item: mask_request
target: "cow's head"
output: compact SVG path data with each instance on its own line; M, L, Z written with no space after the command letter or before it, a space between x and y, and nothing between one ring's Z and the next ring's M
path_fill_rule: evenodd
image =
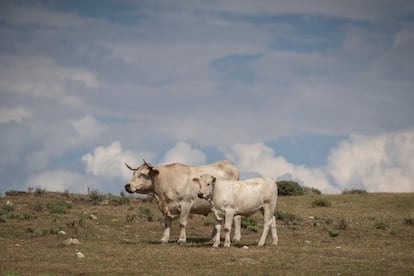
M133 171L133 175L131 180L125 186L125 190L129 193L134 193L134 192L138 193L147 194L153 192L153 180L154 176L158 175L159 171L156 169L149 163L144 160L143 164L136 168L131 168L126 162L125 164L129 169Z
M210 199L211 199L214 189L214 185L216 181L215 177L209 174L204 174L199 177L193 178L193 182L194 184L199 186L199 190L198 195L199 198Z

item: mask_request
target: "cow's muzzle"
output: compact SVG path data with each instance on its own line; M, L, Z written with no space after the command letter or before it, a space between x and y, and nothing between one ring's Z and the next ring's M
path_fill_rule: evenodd
M200 199L204 198L204 197L203 193L198 193L198 198L202 198Z
M129 193L133 193L131 190L130 184L126 184L125 186L125 190Z

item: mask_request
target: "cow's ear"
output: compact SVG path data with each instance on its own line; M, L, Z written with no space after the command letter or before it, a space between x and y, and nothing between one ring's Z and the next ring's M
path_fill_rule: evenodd
M212 183L214 184L216 181L216 177L213 176Z
M159 170L155 169L151 169L151 173L154 177L155 176L159 174Z
M197 177L196 177L192 179L193 183L197 185L199 184L200 179Z

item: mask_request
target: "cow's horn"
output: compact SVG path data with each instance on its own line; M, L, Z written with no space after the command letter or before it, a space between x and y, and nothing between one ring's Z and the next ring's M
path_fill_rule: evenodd
M126 167L131 170L133 171L138 170L131 167L125 162Z
M151 168L153 168L153 165L145 161L145 159L143 159L144 164Z

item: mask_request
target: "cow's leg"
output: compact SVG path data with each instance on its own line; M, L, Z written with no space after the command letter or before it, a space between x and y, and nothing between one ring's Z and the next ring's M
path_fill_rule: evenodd
M225 217L224 225L225 237L224 247L230 247L231 242L230 241L230 237L232 222L233 222L234 212L233 210L226 210Z
M272 218L271 230L273 242L274 245L277 246L278 240L278 238L276 226L276 219L274 215Z
M263 228L263 232L258 244L258 246L262 246L264 245L270 228L272 223L273 223L273 219L272 218L274 217L271 211L271 209L269 205L267 204L265 204L263 208L264 223Z
M191 204L189 203L182 203L181 205L180 220L179 218L180 224L180 235L178 241L177 239L177 243L181 244L185 244L186 242L186 227L188 222L188 218L190 213L191 208Z
M241 237L241 217L240 215L236 215L235 217L234 215L234 230L233 243L238 244L240 243Z
M164 216L164 232L162 237L160 241L162 242L160 243L168 243L170 235L170 228L172 220L172 218L165 215Z
M215 229L216 233L214 238L212 239L214 240L212 248L218 248L220 243L221 226L222 221L215 217Z

